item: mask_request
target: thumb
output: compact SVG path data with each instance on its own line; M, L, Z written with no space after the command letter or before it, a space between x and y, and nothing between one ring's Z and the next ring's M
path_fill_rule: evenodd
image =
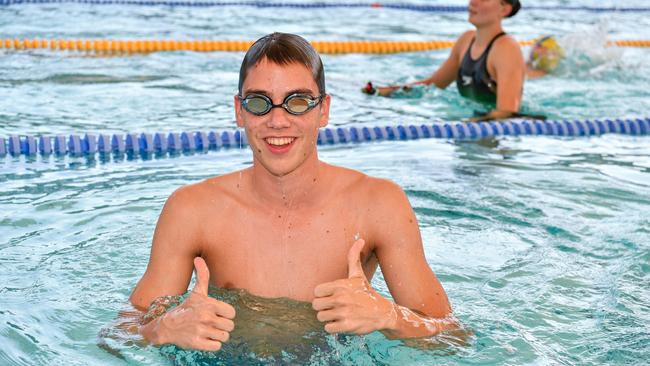
M365 243L364 239L357 239L354 243L349 250L348 255L348 278L360 277L364 277L365 275L361 264L360 255Z
M192 292L206 296L208 296L209 279L210 275L208 267L203 258L199 257L194 257L194 265L196 273L196 282Z

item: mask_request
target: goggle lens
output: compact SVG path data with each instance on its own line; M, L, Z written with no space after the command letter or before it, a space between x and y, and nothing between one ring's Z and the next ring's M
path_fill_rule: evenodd
M267 100L261 97L255 97L247 98L244 102L244 107L250 112L257 115L262 115L266 113L270 110L270 106Z
M296 97L288 99L285 103L286 103L288 111L292 113L296 113L300 114L305 113L310 109L310 104L311 100L304 97L300 97L296 96Z
M314 97L303 94L294 94L287 97L282 104L276 105L272 103L271 99L264 95L258 94L251 94L243 98L239 97L242 103L243 108L254 115L261 116L267 114L272 108L281 107L291 114L296 115L301 115L306 113L318 105L322 99L322 96Z

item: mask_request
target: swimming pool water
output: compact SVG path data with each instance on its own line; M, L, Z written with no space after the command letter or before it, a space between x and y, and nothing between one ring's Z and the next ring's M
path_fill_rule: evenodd
M541 137L503 138L494 146L431 140L322 147L321 156L325 161L396 181L404 188L419 219L428 261L445 287L458 317L474 334L468 345L422 350L374 334L364 337L328 337L317 333L300 342L290 336L310 330L309 312L298 303L265 301L245 296L235 298L242 310L251 304L265 311L247 313L249 318L263 319L276 344L258 334L241 334L241 342L232 341L226 361L191 352L111 343L129 364L193 364L227 362L264 362L275 356L275 363L449 365L504 364L557 365L645 364L650 357L650 186L650 145L647 138L608 135L585 140ZM123 360L99 347L98 332L113 320L146 267L153 228L165 198L178 186L245 167L252 159L247 148L165 158L102 161L86 157L0 158L0 351L0 365L123 364ZM100 132L141 132L219 129L233 127L232 96L235 92L241 53L175 53L105 58L45 51L0 53L0 135ZM338 9L176 8L53 4L0 7L0 29L6 37L95 38L254 39L274 30L300 33L310 39L450 39L466 28L465 14L431 14L382 9ZM649 108L647 49L584 49L604 39L595 32L607 27L610 39L648 39L648 17L641 13L523 12L506 23L506 29L520 39L531 39L543 33L563 34L574 53L555 76L526 83L525 107L561 118L645 117ZM454 88L428 91L421 99L376 99L357 92L367 80L391 82L429 74L445 57L447 50L415 54L323 56L332 104L332 125L360 125L406 123L466 117L474 105L459 98ZM389 294L380 275L372 283L382 294ZM302 314L304 322L280 323L288 315L296 319ZM571 5L614 5L584 0ZM646 6L641 0L625 6Z
M43 50L20 52L0 50L3 65L0 69L0 91L8 98L0 98L0 134L18 133L43 134L95 131L128 132L134 131L185 130L233 127L232 97L236 90L241 53L173 53L101 58ZM1 8L0 28L4 37L18 38L189 39L256 39L272 31L296 32L311 40L347 40L370 39L408 40L452 39L470 27L465 13L426 13L403 10L360 8L309 9L236 7L182 8L112 5L94 5L62 4L10 6ZM573 119L645 117L650 105L647 87L650 82L650 65L647 61L647 49L603 47L605 39L650 39L650 19L642 13L629 12L621 13L524 11L505 23L506 30L519 39L532 39L543 34L555 34L566 40L569 57L554 77L527 82L524 95L524 109L552 117ZM358 92L369 79L378 83L401 82L430 75L447 57L449 50L391 55L324 55L328 91L333 95L331 125L417 123L438 119L449 120L471 116L471 111L483 107L460 98L453 84L444 91L433 89L423 98L409 100L376 99ZM619 3L581 1L570 5L612 6ZM648 5L643 1L624 3L628 7ZM530 5L553 5L544 0ZM437 3L464 4L464 0Z

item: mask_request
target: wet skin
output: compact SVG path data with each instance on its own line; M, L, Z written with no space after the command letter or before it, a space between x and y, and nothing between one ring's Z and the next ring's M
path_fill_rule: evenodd
M227 341L227 333L232 330L229 321L238 322L230 305L204 296L206 280L219 287L244 289L255 295L271 298L285 297L311 303L327 331L363 334L376 330L390 332L395 336L421 336L441 331L424 325L430 318L444 318L452 312L445 292L426 262L416 218L403 191L394 183L319 161L316 148L318 128L326 126L329 116L330 97L326 96L319 106L300 116L291 115L282 108L275 108L263 116L256 116L242 109L236 97L235 108L238 127L245 127L255 162L249 168L182 187L171 195L161 213L154 236L150 261L144 275L129 299L138 309L144 309L159 296L186 293L195 266L202 277L201 288L191 306L180 306L164 316L156 325L145 326L141 333L154 343L182 343L189 348L218 349L217 343ZM260 93L269 96L275 105L281 103L286 96L298 92L319 96L318 88L309 69L299 64L278 65L264 59L250 70L243 87L243 94ZM392 295L399 307L376 293L368 284L379 263ZM184 340L198 334L196 343ZM184 331L168 332L175 326ZM210 336L211 329L215 329L215 336Z

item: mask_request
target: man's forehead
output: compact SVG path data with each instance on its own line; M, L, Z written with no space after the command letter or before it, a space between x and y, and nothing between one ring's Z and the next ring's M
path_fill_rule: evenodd
M309 68L303 64L296 62L281 64L275 63L264 58L249 69L242 89L246 93L253 91L259 92L262 91L270 93L274 92L286 94L292 92L306 92L317 93L319 89Z

